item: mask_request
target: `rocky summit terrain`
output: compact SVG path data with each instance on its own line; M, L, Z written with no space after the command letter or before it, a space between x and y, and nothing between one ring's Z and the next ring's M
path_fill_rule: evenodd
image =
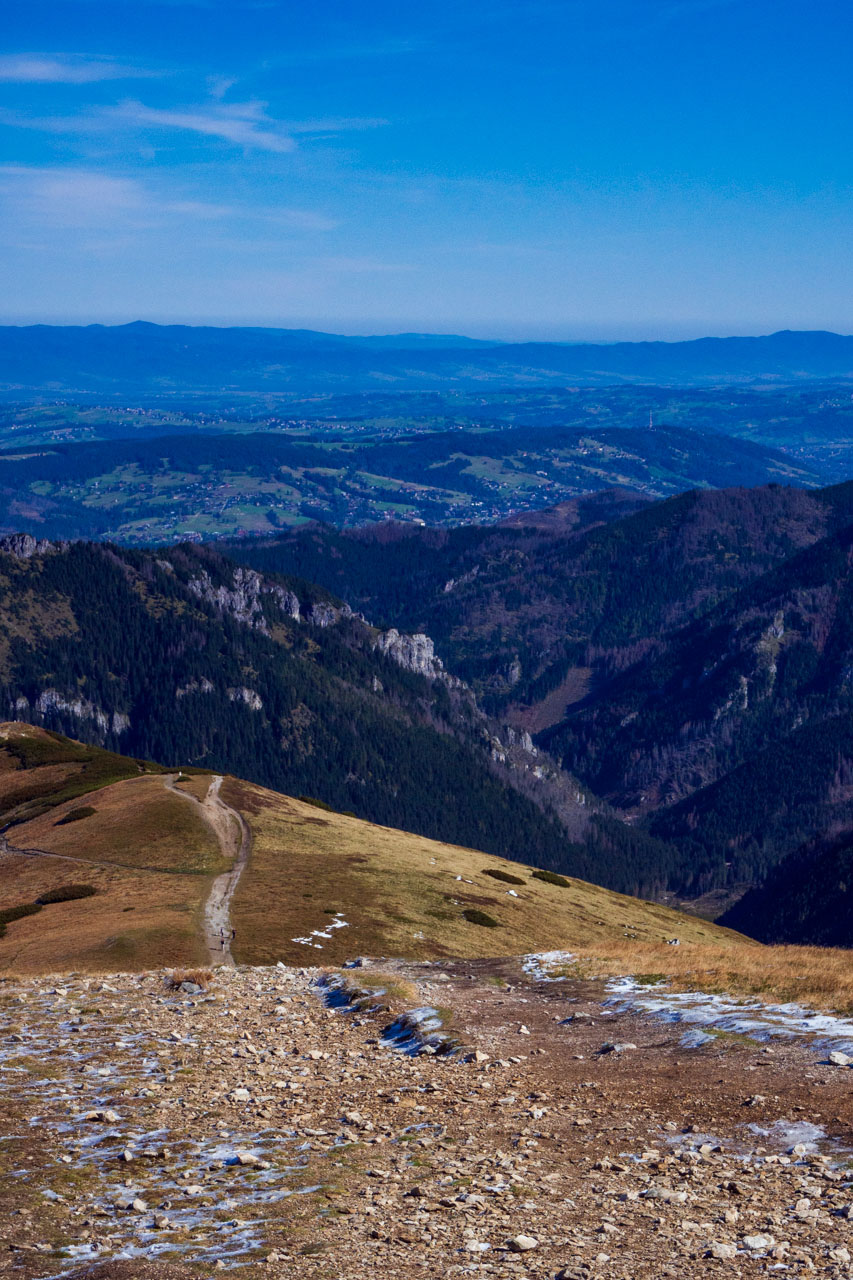
M180 1280L234 1269L242 1277L372 1277L481 1276L570 1280L783 1274L845 1278L853 1274L853 1101L849 1055L807 1035L763 1042L745 1034L684 1035L684 1026L644 1014L600 984L565 975L547 957L347 967L328 979L318 970L274 965L196 972L8 977L0 989L0 1274L32 1280L59 1276L90 1280Z

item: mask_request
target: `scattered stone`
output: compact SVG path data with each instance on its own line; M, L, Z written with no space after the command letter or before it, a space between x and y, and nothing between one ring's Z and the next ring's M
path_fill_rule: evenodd
M538 1240L530 1236L523 1234L519 1234L508 1240L507 1245L510 1251L520 1253L530 1251L538 1247Z
M745 1248L753 1252L764 1252L773 1248L776 1242L774 1237L770 1235L760 1234L756 1234L743 1237L742 1243Z

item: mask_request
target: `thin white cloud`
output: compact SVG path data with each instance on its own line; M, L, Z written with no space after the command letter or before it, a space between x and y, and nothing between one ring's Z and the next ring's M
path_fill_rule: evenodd
M386 118L378 117L321 117L299 121L290 121L282 122L280 127L292 134L320 135L354 131L359 132L381 127L390 123Z
M297 144L289 134L279 131L275 123L266 116L262 103L221 104L188 109L164 109L147 107L141 102L127 101L103 113L105 117L143 128L172 129L218 138L245 147L280 153L292 152Z
M221 79L209 81L212 99L204 104L169 108L151 107L138 100L127 99L114 106L86 110L73 115L35 115L19 110L0 108L0 123L19 128L57 134L103 135L127 130L156 131L180 131L219 139L245 148L283 154L295 151L298 137L327 137L346 132L358 132L385 126L389 121L378 117L323 117L282 121L271 118L266 111L266 104L258 101L226 102L222 99L235 81Z
M146 199L141 185L133 179L102 174L88 170L39 168L16 165L2 165L0 169L0 194L9 208L25 224L58 228L102 228L138 220L146 215Z
M207 79L208 88L212 98L219 101L223 100L230 89L237 83L236 79L224 76L209 76Z
M114 233L168 226L230 223L287 233L316 233L334 230L339 224L321 212L299 208L218 203L184 197L162 188L152 187L135 178L108 174L84 168L55 168L9 164L0 166L0 205L18 228L107 231Z
M0 82L23 83L43 83L88 84L103 81L137 78L147 78L157 73L148 70L118 63L107 59L92 59L70 55L28 54L0 54Z

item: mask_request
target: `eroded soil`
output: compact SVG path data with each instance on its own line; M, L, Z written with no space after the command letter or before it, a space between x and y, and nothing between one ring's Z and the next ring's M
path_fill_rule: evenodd
M28 1280L64 1274L103 1280L174 1280L234 1268L240 1277L420 1277L441 1275L628 1278L813 1274L840 1279L853 1273L847 1250L853 1233L853 1071L821 1064L826 1054L807 1040L763 1044L741 1036L716 1036L695 1050L681 1045L682 1028L602 1006L605 991L594 983L537 981L514 960L441 965L381 965L416 985L419 1003L442 1009L480 1061L393 1052L379 1042L390 1015L331 1009L315 987L316 970L221 968L209 993L170 992L161 973L96 978L68 976L0 982L0 1274ZM637 1046L602 1053L611 1043Z

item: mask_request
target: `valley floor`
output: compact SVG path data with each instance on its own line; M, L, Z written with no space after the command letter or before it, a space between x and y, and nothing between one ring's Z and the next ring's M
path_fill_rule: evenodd
M684 1028L602 1003L607 993L597 982L543 981L537 966L506 959L385 966L416 1004L439 1007L480 1061L406 1054L381 1043L390 1015L331 1007L315 984L318 971L279 967L218 969L209 990L170 990L162 974L4 979L0 990L0 1274L31 1280L70 1275L115 1280L179 1280L237 1267L240 1278L479 1276L627 1280L710 1275L749 1277L776 1271L847 1279L853 1230L853 1076L807 1039L762 1044L739 1034L715 1036L694 1050L681 1044Z

